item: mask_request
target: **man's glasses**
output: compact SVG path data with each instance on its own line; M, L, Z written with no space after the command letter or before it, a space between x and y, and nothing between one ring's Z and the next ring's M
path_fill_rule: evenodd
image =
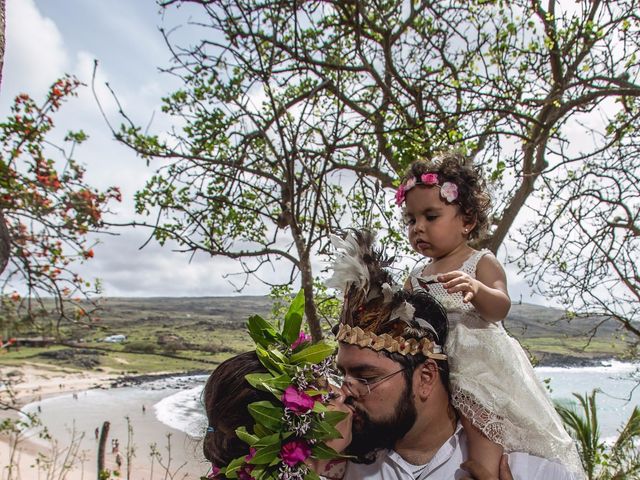
M345 375L341 378L342 385L344 385L352 396L359 398L369 395L375 386L399 373L405 371L406 367L389 374L369 379L358 378Z

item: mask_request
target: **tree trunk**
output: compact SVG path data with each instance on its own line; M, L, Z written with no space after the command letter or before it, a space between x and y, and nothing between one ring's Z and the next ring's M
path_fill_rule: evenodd
M107 438L109 433L110 425L110 421L105 421L103 424L100 435L99 442L97 462L97 480L101 480L103 478L102 474L105 470L105 449Z
M4 215L3 214L2 209L0 209L0 275L4 271L8 263L10 256L10 236L9 232Z
M5 50L5 42L6 8L6 0L0 0L0 85L2 80L2 74L4 58Z
M313 282L313 275L309 257L306 254L301 260L300 264L301 276L301 285L304 290L305 304L305 315L313 341L316 342L322 340L323 336L318 315L314 297Z
M0 273L1 275L8 263L10 255L10 236L2 210L0 208ZM5 24L6 4L5 0L0 0L0 85L2 80L2 75L5 47Z

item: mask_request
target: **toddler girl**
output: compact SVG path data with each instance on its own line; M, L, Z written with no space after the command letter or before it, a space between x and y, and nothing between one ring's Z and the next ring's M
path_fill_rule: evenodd
M511 305L507 291L506 276L502 266L489 250L476 250L469 245L469 241L478 238L487 227L490 202L482 177L473 169L465 165L462 155L451 153L437 158L434 162L418 161L411 165L396 194L397 205L403 206L411 248L430 259L411 273L406 285L410 289L424 289L440 301L448 312L450 332L445 349L449 359L452 403L458 411L468 439L469 458L479 462L497 477L502 452L519 451L561 462L576 473L583 471L574 445L519 343L508 335L502 325Z

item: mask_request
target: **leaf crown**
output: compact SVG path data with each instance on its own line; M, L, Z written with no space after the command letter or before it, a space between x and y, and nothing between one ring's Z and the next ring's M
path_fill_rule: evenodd
M326 379L333 374L334 347L323 342L311 343L311 338L301 329L304 311L304 297L302 289L291 304L284 318L281 330L258 315L251 316L248 321L249 333L256 345L256 354L268 373L247 374L245 378L254 388L274 394L274 401L260 401L252 403L247 407L255 423L250 433L245 426L236 429L236 435L248 445L248 454L233 460L224 468L214 467L214 471L221 473L227 478L244 480L289 479L314 480L320 477L305 464L306 459L324 460L342 457L336 451L326 445L326 441L342 437L335 426L346 416L344 412L330 411L325 405L331 397Z

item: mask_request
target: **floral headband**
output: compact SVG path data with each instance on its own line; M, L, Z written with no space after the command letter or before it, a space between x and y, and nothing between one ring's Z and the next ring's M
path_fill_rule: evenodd
M458 198L458 186L452 182L445 182L440 184L437 173L424 173L419 178L413 177L409 178L404 184L401 184L397 190L395 197L396 205L400 206L404 203L407 192L417 185L436 186L440 188L440 196L450 204Z
M252 432L242 425L235 432L238 438L247 444L248 453L233 460L226 466L212 465L208 475L200 479L276 480L307 479L317 478L305 463L307 459L335 459L344 457L326 444L329 440L342 437L335 426L345 417L345 413L328 409L327 405L332 396L325 379L335 376L333 353L336 347L322 342L313 344L310 337L301 329L304 312L304 293L301 289L290 306L279 329L256 314L247 320L249 333L256 345L256 354L267 372L249 374L244 377L256 389L269 392L273 395L272 401L253 402L247 407L255 422Z

